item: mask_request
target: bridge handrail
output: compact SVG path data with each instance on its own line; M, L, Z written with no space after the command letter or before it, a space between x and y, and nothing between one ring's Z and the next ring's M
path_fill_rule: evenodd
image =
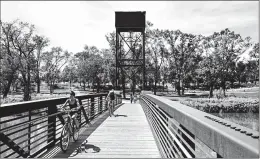
M11 158L20 157L26 158L29 157L36 157L52 148L56 144L59 142L60 136L60 132L66 116L63 112L59 112L57 108L58 107L65 103L68 98L66 96L61 98L56 98L32 101L23 102L6 104L1 105L0 110L0 158L4 158L13 157ZM87 119L85 119L82 112L80 110L78 117L79 121L82 126L86 124L85 120L86 121L90 121L98 116L107 110L107 103L105 99L108 93L101 93L97 94L93 94L81 95L75 97L79 99L79 102L83 107L87 115ZM123 101L120 96L116 96L116 100L115 104L119 104ZM13 123L10 125L11 121Z
M142 94L140 100L141 105L143 106L149 122L157 139L157 143L163 156L166 157L195 157L195 145L201 149L201 148L195 139L195 137L209 147L209 148L217 153L217 157L240 158L254 158L259 157L259 145L258 140L259 136L259 132L250 129L207 113L201 111L184 105L178 102L150 94Z

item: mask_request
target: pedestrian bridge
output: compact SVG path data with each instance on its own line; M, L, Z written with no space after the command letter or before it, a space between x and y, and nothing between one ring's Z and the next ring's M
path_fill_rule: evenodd
M132 104L126 100L122 100L118 95L116 99L115 117L109 117L107 106L105 100L106 94L94 94L77 96L80 102L88 115L91 124L86 124L86 120L82 114L78 116L81 122L80 139L76 142L71 142L69 148L66 153L62 152L59 146L60 135L65 116L56 108L65 102L66 98L52 99L2 105L0 108L1 125L0 132L0 158L29 158L33 157L46 158L195 158L201 158L205 157L210 158L222 157L233 158L259 158L259 132L252 130L204 112L188 107L177 102L153 95L149 94L142 94L137 103Z

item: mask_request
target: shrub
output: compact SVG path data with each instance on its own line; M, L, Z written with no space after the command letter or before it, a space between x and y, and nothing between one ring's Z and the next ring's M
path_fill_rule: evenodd
M201 110L208 113L219 113L220 111L226 113L246 113L250 112L255 113L259 113L259 101L255 99L249 98L241 98L229 97L231 98L217 99L206 99L200 98L196 100L188 99L181 101L180 102L185 105Z

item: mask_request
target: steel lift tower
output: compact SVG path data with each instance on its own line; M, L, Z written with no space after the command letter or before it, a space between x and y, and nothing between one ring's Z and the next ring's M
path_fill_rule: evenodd
M145 29L146 23L145 16L146 12L142 12L138 11L140 12L115 12L115 16L116 38L116 87L118 87L119 73L119 69L125 67L141 67L143 75L142 82L143 91L145 88ZM137 42L139 42L139 46L142 45L140 48L142 48L140 53L140 50L137 52L135 48ZM127 53L125 54L122 53L122 47L125 46L129 49ZM138 34L137 35L134 39L133 33L134 33ZM126 32L129 37L123 36L126 35ZM127 45L122 45L121 42L122 42ZM125 55L127 55L130 51L130 56Z

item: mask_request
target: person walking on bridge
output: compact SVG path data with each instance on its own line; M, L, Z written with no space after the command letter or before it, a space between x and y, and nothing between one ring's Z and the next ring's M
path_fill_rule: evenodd
M108 106L110 118L111 116L115 116L114 113L114 104L115 96L114 89L112 89L108 94L106 98L107 103L108 101Z

